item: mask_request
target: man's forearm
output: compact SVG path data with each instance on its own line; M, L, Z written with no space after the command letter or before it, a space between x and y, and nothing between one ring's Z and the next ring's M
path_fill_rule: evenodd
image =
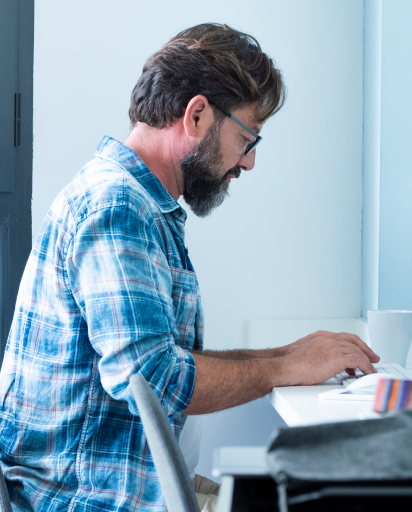
M196 365L196 377L195 386L191 401L184 413L188 415L206 414L243 404L261 397L270 392L272 388L278 385L285 385L288 381L287 365L283 358L254 358L237 360L216 358L198 354L194 354Z
M283 346L278 348L267 349L257 350L233 350L217 351L205 350L202 355L215 358L230 360L243 360L255 358L267 358L280 357L284 355Z

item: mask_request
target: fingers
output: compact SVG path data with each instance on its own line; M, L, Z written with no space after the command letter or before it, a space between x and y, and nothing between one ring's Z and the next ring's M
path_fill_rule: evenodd
M371 348L357 336L355 335L344 333L339 333L340 336L344 337L345 340L354 344L362 350L369 359L370 361L375 363L379 362L380 358L375 352L373 352Z
M348 369L354 369L359 368L365 375L367 374L376 373L376 370L367 356L361 349L354 344L347 342L340 342L341 349L342 349L345 355L345 363ZM354 371L351 375L354 375Z
M373 366L370 362L371 361L366 362L362 361L358 366L359 371L360 370L366 375L374 373L377 373L376 369Z
M373 364L379 362L380 358L367 344L356 335L347 333L336 333L325 331L319 331L313 335L316 335L331 338L338 341L345 341L353 344L357 346L368 358Z
M356 368L345 368L346 373L351 376L356 376ZM377 373L376 369L373 368L374 371L370 372L373 373Z

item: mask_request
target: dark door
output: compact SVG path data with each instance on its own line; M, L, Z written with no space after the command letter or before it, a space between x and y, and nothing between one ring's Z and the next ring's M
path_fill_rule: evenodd
M0 0L0 362L2 358L13 314L19 284L31 247L31 208L32 184L33 72L34 18L34 0Z

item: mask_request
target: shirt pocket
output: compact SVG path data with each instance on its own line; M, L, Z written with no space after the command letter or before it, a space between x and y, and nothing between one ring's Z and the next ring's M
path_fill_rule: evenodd
M174 308L175 323L178 334L178 338L175 343L185 349L192 350L195 341L196 329L196 319L198 307L197 287L197 281L195 273L187 270L171 267L172 281L172 297Z

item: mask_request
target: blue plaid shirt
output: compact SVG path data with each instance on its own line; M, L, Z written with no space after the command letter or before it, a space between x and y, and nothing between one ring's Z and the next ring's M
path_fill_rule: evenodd
M128 386L130 376L139 372L149 381L162 403L175 433L179 437L184 421L182 415L192 396L195 378L195 364L191 349L202 350L203 317L197 280L184 245L184 225L187 215L136 154L115 140L105 137L99 145L96 156L57 197L48 213L32 250L21 283L0 379L0 457L14 511L166 511L164 500L135 402Z

